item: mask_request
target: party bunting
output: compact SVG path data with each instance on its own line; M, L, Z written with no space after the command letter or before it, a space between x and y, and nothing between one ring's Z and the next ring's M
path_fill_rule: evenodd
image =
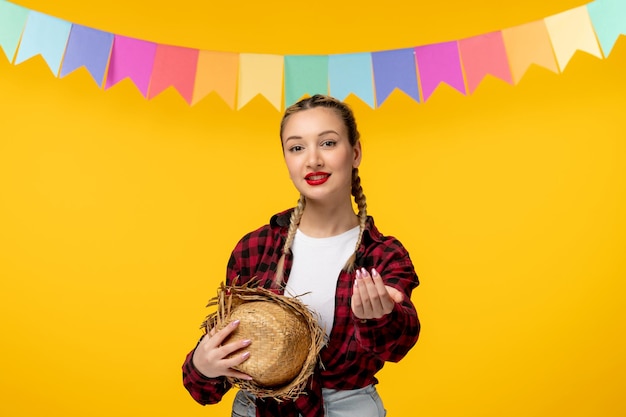
M563 71L577 50L583 51L602 59L602 54L599 47L586 6L582 6L544 19L550 36L560 70Z
M149 99L154 97L170 86L174 87L189 104L192 104L193 96L194 82L197 66L199 51L196 49L184 48L166 45L158 45L156 50L152 74L148 94Z
M16 59L14 64L19 64L39 54L42 56L55 76L58 74L61 63L71 29L72 24L63 20L40 13L31 11L28 16L19 47Z
M305 95L324 94L328 94L328 56L321 56L315 55L307 56L294 55L290 56L285 56L285 103L287 106L294 103Z
M193 105L212 92L216 92L233 110L235 107L236 94L239 69L239 54L235 53L227 52L199 51L195 83L193 95Z
M60 74L63 77L84 65L99 86L102 87L105 73L114 38L113 34L74 24L71 29L63 63Z
M427 101L441 84L447 84L462 94L473 93L488 74L511 84L518 84L531 65L537 65L557 73L563 71L578 50L603 59L611 53L619 37L626 34L626 0L599 0L532 22L463 39L393 50L329 55L270 55L202 50L162 44L105 32L75 24L28 9L5 0L0 0L0 47L9 61L17 65L36 55L41 55L55 76L65 77L80 67L85 67L99 86L108 89L128 77L145 97L151 99L170 87L174 88L189 105L194 105L213 92L233 109L240 109L260 94L277 109L291 104L304 96L319 93L330 94L342 100L352 93L373 108L379 107L398 89L418 102Z
M467 82L470 93L474 92L484 77L490 74L512 84L512 79L501 31L486 34L465 39L459 41L459 50Z
M376 93L377 106L380 106L396 88L404 92L419 103L419 94L417 78L417 72L415 60L415 53L413 48L408 48L398 50L384 51L372 53L372 60Z
M423 94L423 100L426 101L441 83L446 83L460 92L464 94L466 93L465 85L457 41L452 41L443 43L428 45L415 48L415 54L420 81Z
M375 106L374 102L373 75L371 57L371 53L357 53L355 54L341 54L329 56L329 89L331 95L341 100L345 99L352 92L373 108Z
M605 56L609 55L620 34L626 34L626 0L596 0L587 6L589 14Z
M28 18L29 10L23 7L4 1L0 1L0 46L9 61L12 62L18 47L19 41L27 19Z
M541 20L502 30L502 34L514 83L518 83L531 65L535 64L557 73L558 73L558 66L552 48L550 39L545 22Z
M282 91L283 57L278 55L260 54L240 54L240 60L238 109L240 109L258 94L262 94L276 109L281 109Z

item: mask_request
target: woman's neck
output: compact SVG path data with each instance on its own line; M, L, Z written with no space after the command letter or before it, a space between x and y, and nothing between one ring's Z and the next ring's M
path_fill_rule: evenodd
M299 228L302 232L308 236L321 238L322 237L328 237L337 235L347 231L359 225L358 218L354 212L351 201L349 199L347 204L336 205L330 206L318 204L313 201L308 200L300 221Z

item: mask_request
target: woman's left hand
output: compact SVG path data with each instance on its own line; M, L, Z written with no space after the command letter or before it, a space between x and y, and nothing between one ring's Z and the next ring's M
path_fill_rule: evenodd
M403 301L404 297L403 293L392 287L384 285L382 278L376 270L372 268L371 275L365 268L357 269L354 284L351 305L352 310L355 316L360 319L378 319L388 314L393 310L395 303L399 303Z

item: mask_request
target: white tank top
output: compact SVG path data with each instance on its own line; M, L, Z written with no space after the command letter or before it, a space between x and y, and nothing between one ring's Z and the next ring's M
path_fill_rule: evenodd
M325 238L312 238L297 230L292 247L293 259L292 267L287 282L285 294L289 296L297 296L310 310L319 315L320 324L325 330L327 336L329 336L334 322L335 296L338 277L343 267L354 251L359 232L358 226L341 234Z

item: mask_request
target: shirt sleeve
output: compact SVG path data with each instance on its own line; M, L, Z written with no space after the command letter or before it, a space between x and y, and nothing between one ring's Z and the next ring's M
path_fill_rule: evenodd
M410 299L412 291L419 283L418 279L408 254L400 248L388 259L382 257L380 264L374 266L380 274L385 284L398 290L404 294L404 300L400 303L396 303L393 310L388 314L380 319L362 320L354 316L355 333L357 342L365 349L385 361L397 362L404 357L417 341L420 333L420 324L415 307Z

